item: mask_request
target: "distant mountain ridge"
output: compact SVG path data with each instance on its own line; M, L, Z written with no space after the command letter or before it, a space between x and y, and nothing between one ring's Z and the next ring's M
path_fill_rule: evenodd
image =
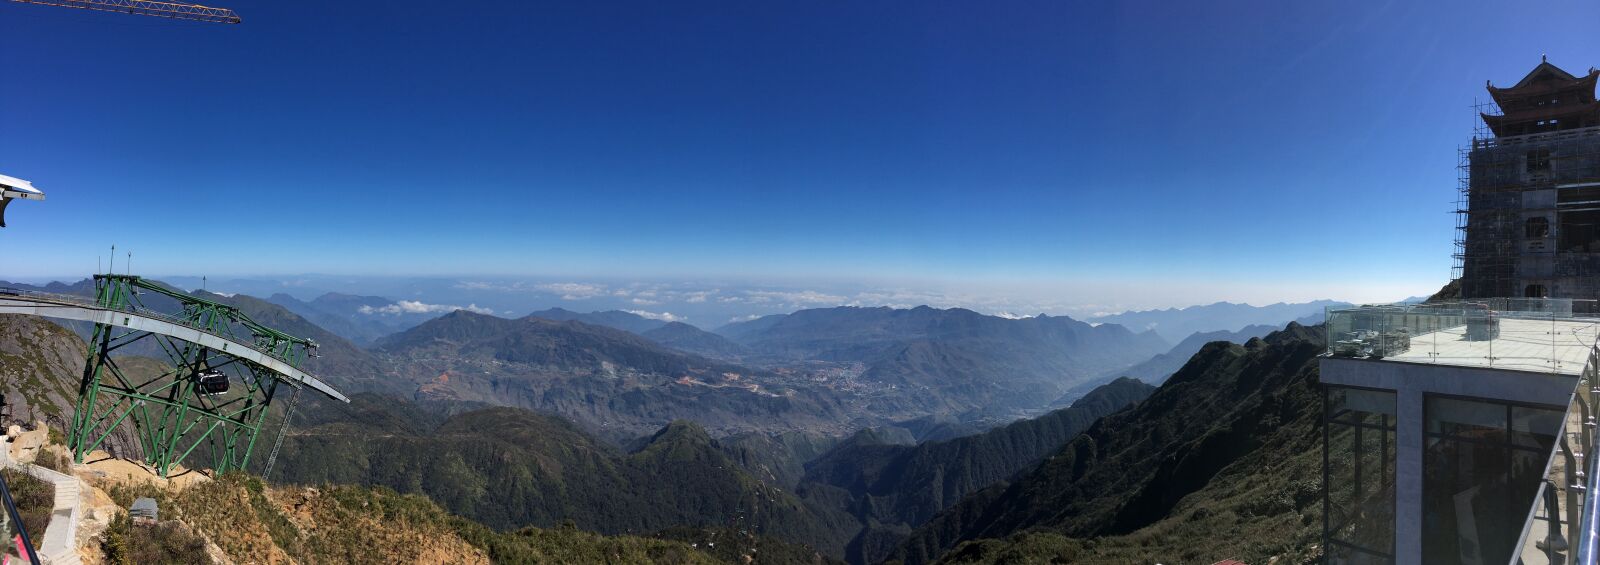
M462 310L448 314L379 341L374 350L396 370L418 400L472 401L551 412L568 417L593 430L606 430L619 439L643 435L674 419L691 418L721 433L781 429L834 429L849 426L835 398L781 384L764 371L671 349L632 332L572 320L556 321L535 316L507 319Z
M695 372L742 369L668 349L635 333L573 320L557 321L532 315L515 320L458 310L404 332L383 338L374 347L379 352L399 352L438 346L466 354L484 354L503 361L551 367L564 370L593 369L605 363L670 374L674 377Z
M383 297L354 295L337 293L326 293L310 301L302 301L288 294L276 293L265 300L283 307L320 326L357 344L365 346L384 336L407 329L444 313L403 313L397 306L397 301ZM386 307L394 313L381 313Z
M940 309L923 306L912 309L844 307L805 310L722 326L718 332L752 351L755 358L773 361L815 360L865 364L863 379L893 387L903 402L909 402L924 414L959 413L976 409L999 413L1041 407L1067 390L1097 376L1138 363L1171 348L1168 343L1153 332L1136 333L1116 324L1093 325L1066 317L1045 316L1017 319L990 316L964 309Z
M1252 325L1266 325L1281 327L1291 321L1316 323L1320 321L1326 308L1349 306L1344 302L1324 299L1301 303L1276 303L1264 306L1256 306L1240 303L1218 302L1213 304L1155 310L1132 311L1092 318L1093 322L1114 323L1141 331L1153 330L1169 341L1175 343L1195 333L1223 330L1235 332Z
M1220 330L1208 332L1198 332L1186 338L1167 352L1132 367L1107 375L1115 377L1133 377L1149 384L1160 385L1171 375L1180 369L1208 343L1222 341L1243 344L1253 338L1265 336L1277 330L1280 326L1262 325L1252 325L1237 331Z
M694 326L680 322L670 322L662 326L643 332L641 335L663 345L679 350L719 359L738 359L751 353L748 349L720 335L702 330Z
M667 326L670 322L645 317L631 312L615 310L580 313L557 307L534 312L528 316L556 321L578 321L588 324L608 327L641 334Z

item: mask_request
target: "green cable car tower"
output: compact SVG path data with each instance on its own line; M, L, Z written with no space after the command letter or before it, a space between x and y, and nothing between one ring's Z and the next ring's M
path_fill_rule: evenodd
M124 422L132 422L133 443L143 461L164 478L175 464L209 452L211 469L219 473L245 468L271 402L284 387L310 388L336 400L348 402L346 397L299 367L316 354L317 343L258 323L234 306L188 294L130 275L95 275L96 298L34 293L0 293L0 313L19 313L94 323L74 414L67 433L74 462L83 463L87 454L105 444ZM165 360L162 369L151 369L146 362L134 368L126 352Z

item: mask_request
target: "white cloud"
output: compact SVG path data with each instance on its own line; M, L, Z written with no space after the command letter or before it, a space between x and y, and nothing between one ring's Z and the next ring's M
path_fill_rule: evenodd
M744 297L725 297L719 300L726 302L743 302L755 304L773 304L786 305L792 307L803 307L823 305L831 306L846 303L847 297L829 294L811 290L791 291L748 290L743 292Z
M669 312L664 312L658 313L641 310L627 310L627 312L633 314L649 319L672 322L684 321L686 317L675 315Z
M608 290L605 285L589 283L548 283L536 285L537 289L560 295L563 300L584 300L607 294Z
M635 297L630 300L630 302L636 305L640 305L644 306L661 304L658 301L640 297Z
M583 300L611 294L606 285L595 283L566 282L562 283L544 283L534 284L517 281L508 283L480 281L458 281L454 286L459 289L480 291L548 293L557 295L566 300ZM619 291L618 296L626 296L626 291Z
M1005 311L1000 311L993 314L994 316L1002 318L1015 320L1033 318L1033 315L1020 315Z
M684 293L683 296L683 300L688 303L705 303L711 295L719 293L721 290L715 289L705 291L699 291Z
M407 301L403 300L396 303L376 308L369 306L362 306L358 310L361 314L372 315L391 315L414 314L446 313L458 310L464 310L481 314L494 314L492 309L479 307L474 304L464 306L437 304L429 304L418 301Z

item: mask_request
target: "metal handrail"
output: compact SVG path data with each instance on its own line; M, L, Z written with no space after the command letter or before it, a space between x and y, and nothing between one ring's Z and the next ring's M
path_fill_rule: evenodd
M1586 565L1595 565L1600 557L1600 514L1600 505L1596 501L1596 489L1600 487L1600 477L1596 477L1596 462L1600 457L1591 456L1585 459L1586 474L1584 500L1581 513L1578 517L1579 525L1574 563Z
M1600 558L1600 506L1596 500L1600 487L1600 468L1596 468L1600 460L1600 455L1594 435L1586 434L1587 445L1583 446L1584 459L1582 465L1585 474L1582 495L1584 499L1580 513L1576 518L1578 525L1574 542L1576 550L1573 555L1573 563L1588 565L1595 565ZM1585 371L1585 380L1579 384L1580 389L1577 394L1582 395L1588 392L1593 399L1596 387L1600 385L1600 367L1595 366L1600 362L1600 345L1592 351L1589 367ZM1587 432L1594 422L1585 421L1583 425ZM1588 387L1587 392L1581 387Z
M1578 535L1577 551L1575 555L1575 563L1586 565L1594 565L1600 557L1600 528L1600 520L1597 520L1597 512L1600 512L1600 505L1596 505L1595 489L1600 488L1600 479L1595 476L1595 463L1600 457L1589 457L1585 462L1588 474L1585 484L1585 498L1580 517L1580 525Z

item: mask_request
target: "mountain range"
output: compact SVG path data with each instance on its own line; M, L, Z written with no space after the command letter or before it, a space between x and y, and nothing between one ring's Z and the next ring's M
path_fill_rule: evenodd
M448 417L403 399L362 393L348 405L324 406L308 414L287 439L274 476L296 484L379 484L402 492L428 495L451 511L496 527L551 526L570 520L580 528L611 534L653 532L673 525L745 527L859 562L875 562L916 526L969 493L1022 470L1099 419L1140 401L1153 388L1126 378L1096 390L1077 405L977 435L918 445L886 445L865 432L826 450L799 451L778 446L815 445L812 438L740 435L716 440L696 423L673 421L630 449L617 447L560 418L514 408L479 408ZM803 464L804 474L796 487L771 472L772 465Z
M1153 332L1136 333L1114 324L1093 325L1065 317L1003 318L961 309L937 309L925 306L909 309L844 307L806 310L723 326L716 331L751 351L752 358L771 363L807 361L860 364L862 381L890 387L893 394L874 397L875 412L903 413L908 402L921 414L967 413L1010 414L1046 406L1040 399L1054 399L1071 388L1101 374L1134 365L1171 347Z
M1244 344L1209 342L1159 389L1125 378L1092 391L1069 408L971 436L911 445L867 432L835 444L802 434L743 433L718 439L696 424L673 422L629 448L616 447L563 420L514 408L477 408L449 416L402 399L363 394L347 407L312 411L286 443L279 476L293 482L374 484L427 495L453 511L492 524L545 524L571 519L578 527L608 533L643 533L670 523L700 527L747 524L756 531L860 564L887 558L908 563L947 562L1196 561L1232 556L1263 562L1282 556L1297 562L1311 559L1319 515L1316 359L1323 347L1319 331L1294 325Z
M1131 367L1116 371L1108 375L1112 377L1132 377L1158 386L1185 364L1208 343L1219 342L1246 343L1252 338L1265 336L1282 327L1267 325L1251 325L1237 331L1220 330L1207 332L1198 332L1189 336L1168 351Z
M802 311L720 329L732 337L618 311L582 314L554 308L513 320L458 309L362 347L277 303L246 296L194 291L196 295L234 306L262 323L318 341L320 356L309 361L308 368L348 392L371 391L431 402L469 402L522 407L560 414L616 440L645 435L674 419L691 418L717 432L804 430L834 434L928 417L954 417L955 430L967 422L1002 423L1047 408L1047 402L1105 372L1134 365L1168 349L1153 332L1133 333L1113 324L1092 325L1063 317L1007 319L960 309L833 308ZM385 300L352 295L327 295L298 307L320 304L325 318L336 304L346 312ZM53 283L42 290L92 296L94 287L87 280L69 285ZM131 347L128 354L160 357L160 351ZM172 311L155 295L146 306Z
M716 334L664 321L634 333L558 312L510 319L458 310L361 347L276 303L247 296L206 294L275 327L322 343L314 370L355 396L350 405L312 398L301 406L273 474L276 480L305 484L361 484L425 495L453 513L498 529L570 526L609 535L767 536L775 551L796 543L821 553L781 550L810 562L830 557L866 564L888 558L905 562L1188 561L1232 557L1309 559L1317 519L1315 358L1322 348L1318 330L1292 324L1263 338L1247 338L1265 328L1195 335L1172 347L1154 333L1054 317L1011 320L958 309L835 308L803 311L720 328ZM41 319L0 316L0 386L13 387L27 413L60 422L82 366L82 338ZM972 424L1054 399L1069 394L1059 408L985 430ZM1159 388L1117 375L1148 370L1159 376L1191 347L1194 351ZM639 321L608 314L587 319L630 325ZM721 355L689 353L691 347L723 350ZM124 359L159 371L159 361ZM283 414L273 413L266 429L275 429ZM81 294L82 284L57 287Z
M675 419L690 418L721 433L778 429L842 429L849 424L839 399L813 387L796 387L770 373L667 348L637 334L573 320L557 321L531 316L512 320L458 310L377 342L375 350L418 400L474 401L557 413L616 438L644 435Z
M1264 306L1255 306L1240 303L1218 302L1213 304L1155 310L1131 311L1092 318L1094 322L1119 324L1133 329L1153 331L1175 344L1193 334L1223 330L1238 331L1253 325L1266 325L1279 328L1292 321L1305 325L1320 323L1326 309L1349 306L1351 304L1330 300L1316 300L1303 303L1276 303Z
M529 317L539 318L556 321L578 321L592 325L609 327L637 334L641 334L667 326L669 322L645 317L634 313L616 310L579 313L560 308L552 308L530 313Z
M446 312L428 311L409 311L401 306L399 302L387 298L337 293L325 293L310 301L303 301L284 293L276 293L266 298L268 302L281 306L313 323L358 345L365 346L384 336L407 329Z

